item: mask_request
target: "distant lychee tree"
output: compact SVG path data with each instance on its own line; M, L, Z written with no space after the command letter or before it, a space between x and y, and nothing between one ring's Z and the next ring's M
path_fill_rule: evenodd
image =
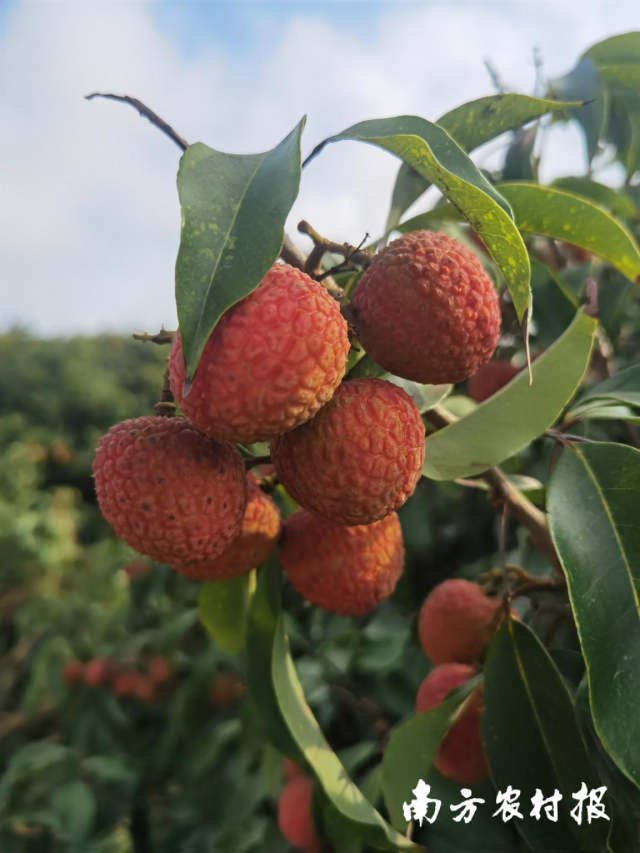
M592 46L568 75L548 83L545 97L501 93L464 104L434 122L413 116L363 121L323 141L301 162L302 122L271 152L239 156L186 142L140 102L123 96L184 149L178 176L183 228L175 275L179 333L144 336L173 347L158 414L117 425L102 441L95 468L100 507L117 532L142 552L205 582L200 593L201 622L224 649L247 656L248 686L272 744L288 759L290 780L280 805L280 827L292 844L306 850L505 850L510 849L632 851L639 846L640 739L637 735L640 700L640 462L635 425L640 421L640 369L613 346L631 287L640 283L640 251L636 242L640 156L640 33L629 33ZM307 705L289 647L281 596L285 576L311 604L349 617L367 613L392 592L401 569L402 545L394 511L405 503L420 477L485 491L496 512L497 565L477 580L446 580L430 594L419 616L419 643L434 667L419 689L416 715L394 727L384 746L376 790L365 793L352 781ZM351 139L378 146L401 160L385 234L356 246L326 240L304 221L299 227L314 243L306 258L283 232L297 194L302 172L327 145ZM542 186L538 180L540 139L549 123L573 119L583 127L590 172ZM495 810L496 796L510 786L520 792L521 814L506 830L485 817L468 828L449 812L468 787ZM502 173L483 173L469 156L479 146L506 133L512 134ZM415 826L409 806L422 779L444 803L438 824ZM601 788L608 818L579 823L569 814L584 783L589 791ZM625 185L615 189L593 180L594 168L606 160L620 163ZM539 818L530 807L538 793L562 795L557 821ZM433 208L406 220L406 211L432 185L442 194ZM518 474L534 444L546 451L536 479ZM507 559L507 535L536 556L515 564ZM468 380L469 397L453 393L453 385ZM246 494L244 469L259 471ZM491 362L501 317L500 358ZM186 419L172 420L174 397ZM280 535L275 504L286 521ZM301 781L299 768L316 782Z

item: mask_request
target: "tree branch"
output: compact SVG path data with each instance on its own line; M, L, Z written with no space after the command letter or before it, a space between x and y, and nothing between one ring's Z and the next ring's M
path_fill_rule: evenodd
M122 96L111 93L103 93L95 92L84 97L89 101L95 98L101 98L108 99L128 104L136 109L142 117L146 118L177 145L184 151L188 147L188 143L166 122L148 107L138 99L126 95Z
M134 333L133 336L134 340L140 341L145 343L149 342L160 345L171 344L175 335L175 331L165 330L163 327L158 333L151 335L148 333Z
M509 481L500 468L496 466L486 470L480 475L491 488L491 492L494 500L504 505L510 514L529 531L533 543L549 560L556 571L559 570L558 558L549 531L545 513L537 507ZM441 429L455 422L457 418L445 408L441 406L436 406L425 413L425 417L436 429Z

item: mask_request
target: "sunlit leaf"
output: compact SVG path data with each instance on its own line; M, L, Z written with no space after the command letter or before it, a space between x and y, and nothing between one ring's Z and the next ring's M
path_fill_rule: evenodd
M233 579L207 582L202 585L198 603L200 619L210 635L222 649L232 654L236 654L244 647L247 627L247 618L252 595L255 589L255 571Z

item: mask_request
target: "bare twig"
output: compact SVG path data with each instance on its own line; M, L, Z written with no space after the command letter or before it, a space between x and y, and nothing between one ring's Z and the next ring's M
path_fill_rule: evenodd
M149 342L160 345L172 344L175 335L175 331L165 330L163 327L158 333L151 335L148 333L134 333L133 336L134 340L140 341L145 343Z
M146 118L177 145L184 151L188 147L188 143L164 120L138 99L126 95L122 96L111 93L100 93L96 92L85 96L85 100L91 100L95 98L109 99L128 104L136 109L142 117Z
M301 250L296 246L288 235L285 234L281 255L282 260L289 265L301 270L305 270L305 257Z
M510 514L529 531L533 543L549 560L556 570L559 570L558 560L549 531L545 513L538 508L521 492L510 482L499 467L492 467L480 475L491 488L491 493L493 501L505 506ZM447 409L441 406L436 406L424 414L425 418L438 429L448 426L458 420Z
M359 246L353 246L347 243L340 244L329 240L323 237L307 222L303 220L298 224L298 231L311 237L314 243L314 248L308 258L306 266L307 271L313 269L317 270L323 255L328 252L343 257L346 263L366 269L373 259L373 255L361 248L366 240L368 235L364 239Z
M175 400L170 385L170 371L167 365L163 378L163 383L160 401L155 406L155 411L159 416L168 417L174 417L176 409Z

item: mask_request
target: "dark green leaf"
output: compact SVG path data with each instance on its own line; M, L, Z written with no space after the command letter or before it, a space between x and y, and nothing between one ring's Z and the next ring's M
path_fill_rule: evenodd
M579 731L571 698L557 669L545 649L532 631L519 621L510 619L503 624L489 646L484 673L484 691L483 738L493 780L498 790L503 791L510 785L521 791L520 801L523 818L513 821L534 850L553 850L574 851L603 849L608 829L604 822L579 825L568 814L575 804L571 795L579 791L584 781L590 789L598 787L598 781L590 765L585 746ZM531 814L531 800L538 788L546 798L558 789L563 797L559 807L557 824L542 817L538 822Z
M436 124L448 132L464 151L469 152L511 129L519 127L550 112L580 107L579 103L564 103L517 94L501 94L478 99L464 104L443 115ZM430 185L430 181L421 176L410 166L403 163L400 168L394 188L391 207L386 228L387 232L396 228L403 214Z
M538 358L532 365L533 383L530 387L526 371L521 373L506 386L459 421L427 437L423 475L435 480L450 480L474 476L499 463L522 450L555 422L579 386L589 362L597 322L580 310L566 333Z
M208 632L222 649L232 654L236 654L244 647L247 627L247 618L252 595L255 589L255 571L236 578L204 583L200 591L198 605L200 620Z
M305 119L273 150L258 155L231 155L216 151L201 143L189 146L182 157L178 177L178 189L182 212L181 242L176 265L176 301L188 382L193 379L205 344L223 313L254 290L278 257L284 237L284 223L298 192L300 177L300 140Z
M343 819L353 826L354 832L365 842L376 849L389 851L422 849L405 838L393 829L364 797L349 777L336 755L331 749L306 702L291 656L281 617L273 649L272 671L273 685L281 713L292 736L320 783L324 792Z
M634 365L619 371L607 379L593 386L583 395L579 399L576 407L581 406L589 401L598 400L623 403L631 406L640 407L640 365Z
M548 508L551 533L566 576L573 611L587 668L594 724L601 740L612 759L629 778L640 786L640 749L638 703L640 692L640 583L637 570L640 558L640 451L621 445L594 443L577 445L563 451L551 479Z
M530 268L529 257L521 237L512 219L510 208L459 145L440 126L414 116L403 116L394 118L361 122L330 138L315 149L315 155L328 143L343 140L358 140L376 145L400 158L424 178L436 185L477 232L500 269L509 290L518 317L521 321L526 318L530 305Z
M537 133L537 125L525 130L521 129L514 134L513 142L508 147L502 172L503 181L526 180L535 180L534 162L534 149Z
M440 744L462 704L478 685L478 679L474 678L450 695L439 705L425 712L414 716L394 729L384 752L382 768L382 780L384 797L393 825L401 831L408 824L403 813L403 803L413 800L412 791L421 779L424 780L431 768Z
M95 802L93 794L88 785L78 779L56 788L52 795L52 807L62 824L69 843L69 850L83 852L86 848L85 842L92 833L95 817Z
M606 115L606 95L601 76L596 65L591 59L583 57L571 71L562 77L549 81L549 94L558 99L588 101L589 103L577 110L573 109L567 109L567 116L576 119L581 125L585 134L587 151L589 160L593 159L598 150L598 144L605 127Z

